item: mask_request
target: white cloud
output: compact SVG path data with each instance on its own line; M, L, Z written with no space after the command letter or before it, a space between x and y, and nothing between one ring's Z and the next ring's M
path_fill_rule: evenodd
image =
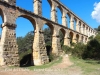
M100 2L97 3L96 1L94 4L94 11L92 11L91 15L93 19L97 19L95 20L100 23Z

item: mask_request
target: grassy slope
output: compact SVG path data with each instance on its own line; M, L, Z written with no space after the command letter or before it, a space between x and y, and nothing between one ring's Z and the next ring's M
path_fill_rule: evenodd
M84 60L73 57L70 57L71 61L75 63L74 64L73 66L77 66L81 68L83 72L83 75L100 75L100 62L99 61L91 60Z
M70 56L70 60L74 63L73 65L65 69L65 72L67 70L72 70L69 68L72 68L79 67L79 69L83 70L82 71L82 75L100 75L100 62L99 61L89 60L84 60L80 59ZM36 66L24 67L22 68L26 68L31 70L38 69L43 69L48 68L54 65L61 63L62 59L62 57L58 58L58 59L51 62L47 64L40 66ZM12 67L10 68L14 68L16 67ZM71 71L71 72L72 72L73 71ZM76 68L76 69L77 69L77 68Z
M21 68L25 69L23 68L27 69L26 68L30 70L39 69L43 69L48 68L54 65L56 65L62 62L62 57L59 57L59 58L49 63L39 66L31 66L25 67L21 67ZM11 66L8 68L19 68L19 67Z
M59 57L58 59L51 62L47 64L39 66L32 66L27 68L31 70L37 69L41 69L48 68L59 63L61 63L62 59L62 57Z

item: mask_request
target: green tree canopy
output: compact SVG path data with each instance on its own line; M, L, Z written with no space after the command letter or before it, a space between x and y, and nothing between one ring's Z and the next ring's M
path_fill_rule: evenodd
M17 42L18 46L19 54L24 52L28 50L32 50L33 41L34 37L34 33L31 31L29 32L24 36L26 37L17 37Z

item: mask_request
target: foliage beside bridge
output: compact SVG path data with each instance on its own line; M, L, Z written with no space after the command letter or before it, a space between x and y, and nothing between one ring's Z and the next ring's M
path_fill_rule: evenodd
M63 41L64 37L62 33L63 32L59 32L59 36L62 49L65 53L70 54L71 54L76 57L86 59L94 59L99 60L100 58L100 33L97 34L96 37L91 36L89 39L90 39L87 44L84 44L80 42L81 43L74 44L76 43L71 44L70 48L69 46L67 46L63 45L64 41L64 39ZM35 34L31 31L27 33L26 36L22 37L17 37L17 41L19 49L20 60L25 56L29 54L30 53L31 55L32 51L33 42L34 40L33 41L34 35ZM49 56L49 61L51 61L55 59L56 58L57 58L57 56L55 57L52 53L51 49L52 50L51 44L52 46L52 34L49 28L45 28L44 31L44 39L46 46L47 52L48 58ZM98 32L100 32L99 30Z
M100 29L99 31L100 27L100 25L97 29L98 34L97 34L95 37L91 36L88 42L86 43L88 44L79 43L75 44L73 48L72 47L64 46L62 47L66 54L67 53L72 53L73 56L80 58L87 59L91 59L100 60Z

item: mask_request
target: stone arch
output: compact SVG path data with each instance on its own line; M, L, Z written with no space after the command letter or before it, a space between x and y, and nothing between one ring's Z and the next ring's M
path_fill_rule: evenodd
M71 32L69 34L70 41L70 45L72 45L73 41L73 38L74 34L75 33Z
M33 18L27 15L19 15L16 19L17 22L17 19L21 17L26 19L27 20L31 23L33 28L31 32L29 33L27 33L27 34L31 35L29 34L33 35L29 41L30 41L31 45L30 44L31 49L30 47L31 51L29 52L32 52L28 55L30 56L28 58L30 59L26 59L23 57L20 61L20 66L29 66L33 65L33 55L32 51L33 53L33 49L34 35L34 31L36 28L36 20ZM26 51L28 51L27 47L26 50L24 47L26 53ZM21 28L24 29L24 28L25 27ZM25 45L27 45L26 43ZM27 27L28 29L28 26ZM28 39L28 38L27 37L27 39ZM25 56L26 58L26 55ZM30 64L27 64L28 63ZM26 34L26 33L25 33L25 34Z
M74 38L73 37L74 33L72 32L70 32L70 37Z
M61 48L63 46L64 42L65 38L64 40L66 31L62 28L59 30L59 35L61 44Z
M70 12L67 12L67 14L69 17L70 19L71 17L71 16Z
M44 36L44 40L45 44L48 57L52 56L51 55L52 51L52 36L54 31L54 27L51 23L47 22L45 22L42 27L43 34ZM48 30L48 34L47 35L45 31L44 33L45 28L44 30L45 26L48 26L46 27L47 29L45 30ZM51 63L52 59L50 57L49 60Z
M88 37L88 33L87 30L88 32L88 27L86 25L86 34Z
M78 44L79 40L79 34L76 34L76 41Z
M81 41L83 44L84 40L84 37L82 35L81 37Z
M42 29L45 24L51 29L51 31L53 35L54 27L51 23L47 22L43 24Z
M90 26L89 29L88 35L90 38Z
M6 18L5 14L1 8L0 7L0 12L1 22L1 26L5 21L6 23ZM2 28L0 28L0 34L1 32L0 37L0 42L2 39Z
M81 21L79 21L79 32L81 32Z
M22 17L28 19L32 24L35 29L36 27L36 23L37 23L36 19L35 19L32 17L28 15L21 15L17 17Z
M57 23L58 23L62 25L62 15L63 11L61 7L62 6L57 5L59 6L56 6L57 16Z
M70 27L70 20L71 16L69 12L68 11L66 15L67 19L67 23L69 29Z
M63 10L62 7L59 5L55 8L59 8L62 14Z
M42 25L41 29L42 28L43 33L44 33L43 29L44 30L43 28L45 24L47 26L51 29L50 30L52 36L54 32L54 27L51 23L47 22L46 22ZM52 39L52 38L51 37L51 39Z
M62 28L59 30L62 32L63 36L63 41L65 36L66 31Z
M74 30L76 30L76 25L77 21L76 17L74 17Z
M66 31L62 28L60 29L64 36L65 36Z
M85 43L87 43L87 36L85 39Z
M51 7L52 7L52 3L51 0L47 0Z
M3 23L4 23L6 19L5 16L5 15L2 9L0 7L0 15L2 18Z
M85 24L83 24L83 34L85 34Z

